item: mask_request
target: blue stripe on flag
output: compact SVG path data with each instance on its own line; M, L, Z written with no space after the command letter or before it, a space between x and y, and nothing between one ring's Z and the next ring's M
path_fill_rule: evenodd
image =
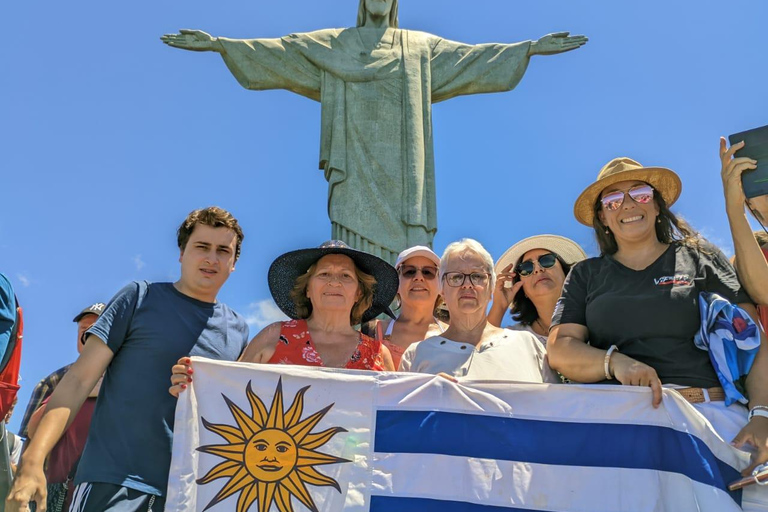
M649 425L559 422L429 411L378 410L377 414L374 451L381 453L420 453L492 459L554 465L648 469L682 474L693 480L727 491L727 483L740 478L738 471L716 458L704 442L692 435L669 428ZM741 492L730 493L737 503L741 503Z
M529 509L483 505L464 502L449 501L421 498L409 498L386 496L372 495L369 511L372 512L448 512L537 512Z

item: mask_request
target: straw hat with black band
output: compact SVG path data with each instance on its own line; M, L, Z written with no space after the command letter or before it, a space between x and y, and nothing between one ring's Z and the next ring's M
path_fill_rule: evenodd
M290 295L298 277L306 273L310 266L324 256L331 254L342 254L348 256L362 272L373 276L377 280L373 292L373 301L371 307L364 312L362 322L369 321L383 312L395 318L389 307L395 296L399 284L397 271L383 259L368 253L351 248L343 241L331 240L316 248L302 249L289 252L278 257L271 265L268 274L268 282L270 291L275 302L282 312L293 319L298 319L294 302Z
M626 157L620 157L612 160L602 167L595 182L586 188L577 199L574 206L574 215L579 222L593 228L594 206L602 191L612 184L624 181L642 181L652 186L663 198L669 208L680 196L682 185L679 176L672 170L661 167L644 167L636 161Z
M526 238L518 242L509 248L498 260L495 266L495 272L498 274L502 272L504 268L511 264L517 264L525 253L535 249L542 249L550 251L558 256L564 261L570 265L588 258L580 246L572 240L558 235L545 234Z

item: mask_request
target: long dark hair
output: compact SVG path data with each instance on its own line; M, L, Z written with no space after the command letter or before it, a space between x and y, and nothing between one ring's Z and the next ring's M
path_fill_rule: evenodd
M659 210L655 228L657 239L661 242L667 244L678 242L700 250L701 237L686 221L672 213L661 194L654 189L653 199ZM602 206L601 199L598 195L593 208L593 226L598 244L602 255L612 255L618 251L618 246L613 233L609 231L599 218L598 214Z
M539 315L534 303L526 296L522 286L513 299L512 304L510 308L510 312L514 320L525 326L530 326L536 321ZM564 275L568 274L572 265L568 264L556 253L550 251L556 258L563 270ZM515 269L522 259L515 263Z

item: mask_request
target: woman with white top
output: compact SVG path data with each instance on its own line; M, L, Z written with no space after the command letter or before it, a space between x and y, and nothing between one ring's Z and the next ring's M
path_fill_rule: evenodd
M525 382L559 382L546 361L546 352L542 344L529 332L517 332L499 328L489 323L486 313L495 283L492 257L476 240L464 239L448 245L441 259L439 277L442 295L451 318L451 323L444 333L412 345L404 352L399 370L421 373L444 374L455 378L464 377L475 380L511 380Z
M440 257L426 246L415 246L402 251L398 256L395 265L399 278L399 284L396 300L400 305L396 319L374 320L363 326L363 333L380 341L389 349L396 369L405 350L412 344L445 331L448 325L435 318L435 312L440 303L438 276Z

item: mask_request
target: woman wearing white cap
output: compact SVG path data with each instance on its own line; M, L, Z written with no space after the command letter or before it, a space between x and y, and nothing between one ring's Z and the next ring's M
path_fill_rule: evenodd
M364 326L363 333L380 340L390 351L395 368L399 367L400 360L404 352L411 344L441 333L447 328L446 324L435 318L435 310L440 301L439 294L438 272L440 263L440 257L426 246L414 246L403 251L399 254L395 264L399 277L398 297L400 305L398 316L395 320L374 320Z
M700 292L714 293L744 309L753 318L757 318L755 307L741 286L731 265L718 249L699 237L691 227L668 209L680 196L682 185L677 174L664 167L644 167L630 158L616 158L604 166L595 182L584 190L575 203L574 212L578 221L594 228L602 256L588 259L575 266L565 281L562 296L556 307L547 349L550 363L567 378L584 383L616 380L625 385L651 387L654 407L662 403L662 385L672 385L709 420L721 436L740 448L752 445L754 450L750 471L758 464L768 461L768 347L761 343L745 382L750 411L738 402L725 406L726 395L707 351L698 348L693 339L701 327ZM750 492L745 493L744 510L756 510L748 505ZM761 498L767 503L768 492Z
M497 279L494 294L494 300L488 315L488 321L495 326L500 326L505 313L509 309L514 320L518 323L508 328L532 332L542 344L546 345L551 319L566 276L574 264L585 259L586 255L581 247L575 242L565 237L554 235L537 235L520 241L509 248L496 263L495 268Z

